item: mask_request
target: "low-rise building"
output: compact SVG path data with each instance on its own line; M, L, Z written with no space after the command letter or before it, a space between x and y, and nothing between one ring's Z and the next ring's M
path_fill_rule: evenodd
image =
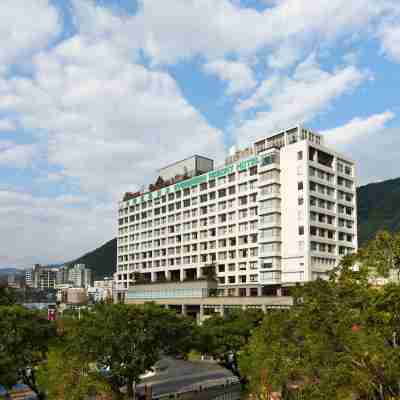
M114 286L114 282L113 278L105 278L102 280L98 280L94 281L93 287L90 287L87 289L89 298L91 298L95 302L102 301L106 301L113 298Z

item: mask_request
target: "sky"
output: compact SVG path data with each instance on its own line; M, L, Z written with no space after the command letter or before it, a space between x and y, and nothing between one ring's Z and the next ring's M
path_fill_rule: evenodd
M152 180L158 168L196 153L222 161L231 145L246 146L254 139L266 136L279 129L300 123L324 135L326 143L356 161L359 185L400 176L398 165L400 144L400 0L392 0L46 0L0 0L0 267L27 267L34 263L58 263L73 259L116 236L117 204L124 192L137 190Z

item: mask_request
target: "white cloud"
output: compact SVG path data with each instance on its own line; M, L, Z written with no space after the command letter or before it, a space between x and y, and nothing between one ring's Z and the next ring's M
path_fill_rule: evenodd
M38 133L38 138L47 149L49 162L61 168L64 176L79 180L82 190L114 195L125 190L133 189L146 182L156 169L168 163L198 152L211 156L221 157L223 149L221 132L209 126L204 118L184 99L175 81L165 72L150 70L136 63L134 49L120 39L132 17L115 16L108 11L95 6L90 2L75 2L78 33L50 50L41 52L33 58L33 78L19 77L0 81L0 110L17 114L22 128Z
M299 50L317 41L327 45L346 35L359 34L361 29L366 32L375 19L391 10L391 3L386 0L372 2L368 0L319 0L318 2L301 0L286 0L274 1L273 6L261 11L241 6L228 0L171 0L167 2L160 2L156 0L142 0L138 18L144 30L144 48L154 61L162 63L171 63L178 59L202 55L209 59L220 58L228 54L251 55L265 47L275 49L283 45L290 46L294 39Z
M33 52L43 48L57 35L61 28L56 9L49 0L2 0L0 7L0 71L5 71L9 65L21 58L33 53Z
M46 156L50 169L62 172L41 172L34 184L44 188L51 181L62 182L57 189L72 187L90 198L86 203L64 198L42 198L10 189L0 193L1 237L4 238L0 253L0 265L17 265L63 261L76 257L115 236L116 205L123 191L133 190L150 181L157 168L197 152L219 159L223 152L223 139L220 131L210 126L200 113L186 101L175 81L168 73L147 68L137 63L136 38L130 35L136 28L134 17L119 16L88 1L74 1L74 13L77 33L49 49L40 51L32 57L31 75L0 78L0 112L11 113L23 131L33 133L37 143L31 146L0 141L0 165L25 168L38 156Z
M21 267L26 267L36 263L46 263L70 261L87 251L115 236L114 223L116 210L112 207L99 203L93 205L84 198L71 195L55 197L35 197L28 193L9 189L0 189L0 235L2 242L0 249L0 267L7 265Z
M0 132L15 131L17 128L16 122L12 120L5 118L4 119L0 119Z
M227 95L232 95L239 94L254 88L257 84L253 76L253 72L249 66L242 62L222 60L215 60L204 65L205 72L212 75L216 75L219 79L228 83L226 90Z
M321 132L324 136L325 142L339 152L344 154L356 162L357 185L366 184L372 182L399 177L398 164L398 150L400 147L400 128L388 128L387 125L394 117L393 112L387 111L380 114L376 114L365 118L356 118L342 126L329 130Z
M400 62L400 22L396 24L392 23L384 24L380 31L379 36L380 36L382 48L383 52L396 62Z
M394 118L395 114L389 110L382 113L373 115L365 118L356 117L344 125L328 130L320 132L324 135L324 139L329 145L336 146L346 146L366 135L368 135L382 131L386 126L386 124Z
M246 120L237 128L236 133L239 142L246 143L258 137L267 135L277 128L284 128L293 124L304 123L309 121L332 104L334 100L358 86L367 78L368 74L351 65L332 72L324 71L316 62L314 56L310 56L309 58L297 66L292 77L280 74L275 75L265 80L252 96L238 104L238 111L245 111L251 109L263 109L256 113L254 118Z
M33 145L26 145L16 144L12 142L8 141L0 141L0 166L4 167L13 168L26 168L30 167L32 162L36 155L36 147Z

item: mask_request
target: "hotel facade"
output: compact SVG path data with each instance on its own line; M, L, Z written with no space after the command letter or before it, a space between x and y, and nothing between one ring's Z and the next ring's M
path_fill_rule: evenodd
M129 302L193 296L194 287L189 284L212 274L217 283L212 289L206 286L202 288L202 297L216 296L223 298L250 298L268 296L284 296L291 286L326 277L328 272L339 263L343 256L357 249L356 177L354 162L323 145L323 137L301 126L297 126L260 139L241 151L233 149L222 165L215 168L213 160L197 155L159 170L159 177L147 192L126 193L119 204L118 229L117 270L114 277L117 291ZM176 282L175 289L171 287L171 282Z

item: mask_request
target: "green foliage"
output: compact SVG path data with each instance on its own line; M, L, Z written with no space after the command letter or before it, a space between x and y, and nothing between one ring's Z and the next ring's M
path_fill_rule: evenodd
M0 306L10 306L16 303L17 299L16 293L15 290L4 285L0 285Z
M199 350L203 353L211 355L219 360L236 374L238 375L237 360L238 353L247 342L253 329L261 322L263 315L260 310L238 310L228 313L223 317L219 315L214 315L204 321L199 331L199 341L197 345Z
M40 367L38 371L38 381L40 386L46 388L46 393L49 399L66 400L87 400L89 396L92 396L111 392L109 386L106 380L84 356L80 353L69 351L69 346L65 343L61 346L53 347L48 354L47 362Z
M123 386L127 387L128 398L133 398L133 385L140 381L140 375L148 370L158 361L161 351L172 353L180 351L182 347L186 349L187 343L187 338L190 334L191 325L184 319L179 317L175 314L155 305L129 306L121 304L101 305L95 308L93 312L84 313L75 331L73 343L75 347L74 353L81 353L89 362L93 362L97 367L105 370L111 390L117 398L123 396L120 391Z
M33 391L42 396L42 393L36 382L36 368L45 360L49 342L56 336L55 325L49 322L34 311L30 311L20 306L0 306L0 381L6 387L10 388L17 382L21 381L30 387Z
M358 188L357 193L358 219L358 233L359 245L362 246L374 238L377 232L382 230L386 230L390 232L400 232L400 214L399 210L400 198L400 178L396 179L388 180L382 182L369 184Z
M318 280L307 284L296 293L295 306L289 310L281 311L270 311L266 316L261 326L256 329L252 337L240 356L239 363L241 372L249 378L250 390L260 398L267 392L281 391L284 399L301 398L310 400L335 399L383 399L400 395L400 349L396 342L399 318L399 305L400 286L390 285L382 289L370 288L364 269L355 271L350 268L351 261L347 260L348 264L344 263L342 271L327 281Z
M393 234L393 235L386 231L377 232L375 239L368 243L363 250L359 251L359 258L363 266L367 268L370 272L379 276L388 277L394 272L396 277L398 278L400 273L400 234Z

